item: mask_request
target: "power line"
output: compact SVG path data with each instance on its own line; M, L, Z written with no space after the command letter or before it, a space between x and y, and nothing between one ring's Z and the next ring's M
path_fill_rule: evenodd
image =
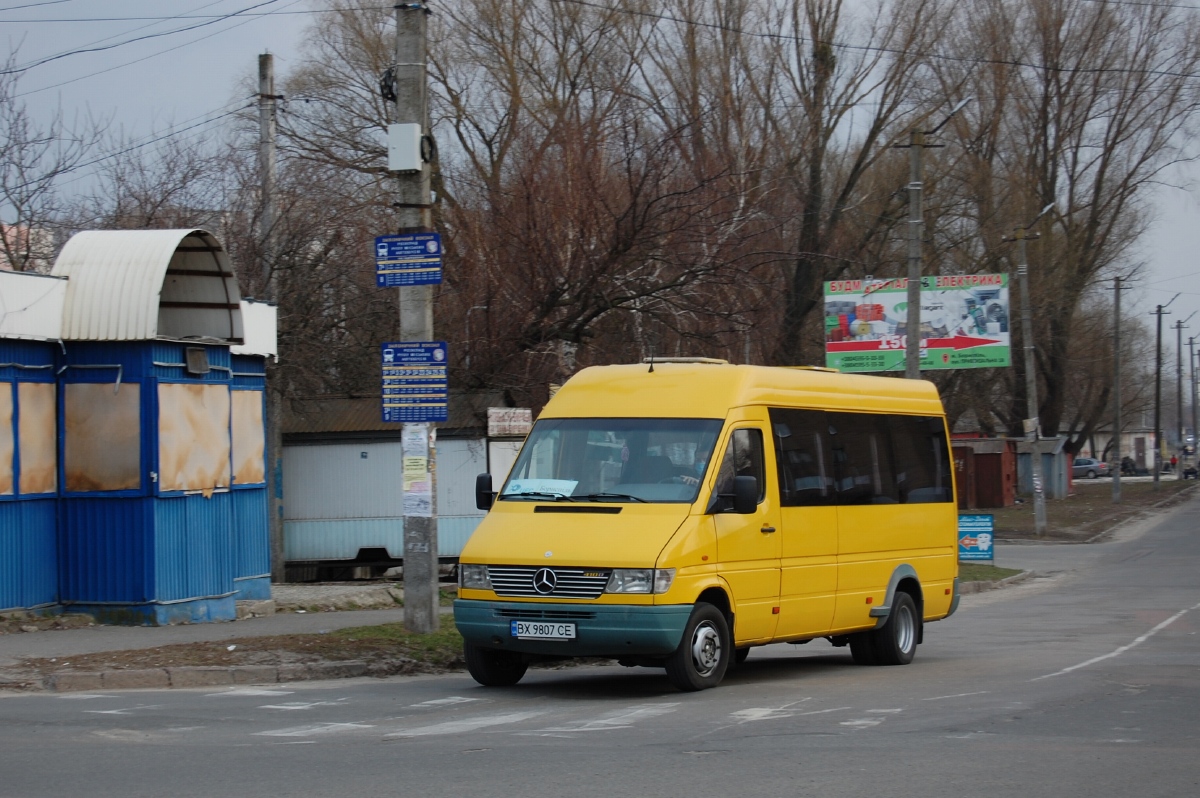
M72 78L64 81L28 91L15 94L14 98L25 97L74 83L80 80L101 75L169 53L173 53L182 49L232 30L257 20L253 17L241 21L217 31L212 32L181 44L171 46L148 55L79 77ZM301 0L292 0L285 8L303 1Z
M157 21L223 19L229 15L203 15L186 13L169 16L94 17L60 18L0 19L0 24L67 24L139 21ZM279 11L239 13L238 16L251 17L337 13L344 11L389 11L392 6L359 6L322 9L309 9L290 11ZM57 2L65 2L69 0L57 0Z
M75 55L105 51L133 43L189 31L215 24L222 21L243 15L252 10L274 4L281 0L265 0L247 8L211 19L192 25L167 31L152 33L104 46L86 46L82 48L60 53L37 60L21 66L8 69L0 70L0 75L26 72L31 69L58 60Z
M905 49L866 45L858 45L831 41L827 42L779 33L766 33L746 30L722 24L685 19L671 15L631 9L617 8L586 0L550 0L559 3L568 3L611 13L619 13L725 32L756 38L803 43L819 44L833 48L891 55L918 56L932 60L978 65L990 65L1028 68L1060 74L1142 74L1162 77L1199 78L1198 74L1177 72L1165 70L1097 67L1061 67L1009 59L989 59L910 51Z
M38 2L0 8L0 12L45 6L59 4L67 2L73 2L73 0L45 0L42 2Z
M120 149L77 164L65 170L59 174L69 174L99 164L103 162L188 132L206 126L254 107L254 103L240 100L241 105L212 117L182 128L172 130L163 134L158 134L133 143ZM16 191L37 183L42 180L34 179L10 188L9 191Z

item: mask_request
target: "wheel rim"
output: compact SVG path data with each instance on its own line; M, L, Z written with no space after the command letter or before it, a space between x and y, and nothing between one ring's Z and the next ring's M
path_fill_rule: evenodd
M906 653L911 650L914 644L916 633L915 619L911 610L908 606L901 606L895 619L895 633L896 643L899 650Z
M722 649L720 636L714 624L710 621L702 621L695 629L691 643L691 654L693 664L698 674L702 677L707 677L715 671L721 659Z

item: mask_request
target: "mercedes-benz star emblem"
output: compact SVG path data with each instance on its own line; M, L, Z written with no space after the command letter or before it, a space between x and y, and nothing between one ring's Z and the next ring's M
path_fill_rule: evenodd
M536 571L533 576L532 583L534 590L540 594L546 595L553 592L557 583L557 579L554 571L549 568L541 568Z

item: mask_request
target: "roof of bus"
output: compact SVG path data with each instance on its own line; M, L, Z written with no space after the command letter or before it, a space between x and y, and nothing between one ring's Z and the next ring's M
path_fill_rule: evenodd
M540 417L645 417L724 418L731 408L743 406L800 407L942 416L943 410L935 385L926 381L846 374L814 369L706 363L655 363L652 371L648 364L599 366L583 369L569 379L547 405Z

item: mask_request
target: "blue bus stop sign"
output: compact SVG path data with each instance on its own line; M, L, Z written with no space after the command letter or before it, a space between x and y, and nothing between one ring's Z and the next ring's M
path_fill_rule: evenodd
M445 342L400 342L381 344L382 374L382 421L404 423L443 422L448 420L447 346Z
M377 287L397 287L417 285L438 284L442 283L442 251L440 234L434 233L411 234L380 236L375 238L375 252Z

